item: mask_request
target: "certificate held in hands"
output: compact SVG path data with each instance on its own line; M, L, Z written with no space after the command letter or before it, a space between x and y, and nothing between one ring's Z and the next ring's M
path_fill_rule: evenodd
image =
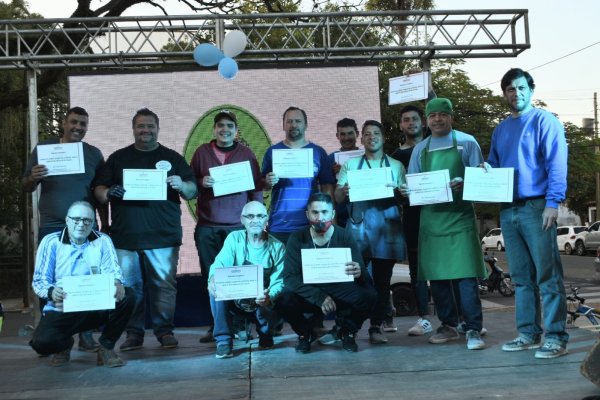
M252 298L256 298L263 294L264 289L263 276L263 268L259 265L243 265L241 266L215 268L213 276L213 280L215 287L215 300L220 301L241 299Z
M83 151L83 145L80 141L76 143L62 143L43 145L37 145L38 164L44 165L48 170L48 176L85 173L85 167Z
M272 154L272 171L280 178L310 178L314 177L313 155L313 148L303 148L301 149L273 149Z
M393 187L389 186L392 181L392 170L388 167L383 168L367 169L353 170L349 170L347 174L349 189L349 198L350 202L362 201L393 197L394 196Z
M114 274L96 274L93 275L66 276L62 278L62 285L65 295L63 302L63 311L68 312L91 311L113 309L115 308L115 295L116 291Z
M308 284L345 282L350 282L354 281L354 276L345 273L346 263L352 261L351 252L350 248L322 248L320 249L301 249L303 283Z
M449 176L449 169L421 173L411 174L406 175L407 184L409 189L409 201L411 206L433 204L449 202L453 201L452 191L449 186L450 179Z
M167 171L158 169L123 169L123 186L125 190L123 200L167 200Z
M229 164L216 167L209 168L210 176L214 179L213 192L215 196L221 196L233 193L237 193L255 189L254 181L249 161L245 161L241 162Z
M513 202L514 168L493 168L487 171L483 168L475 167L467 167L465 170L463 193L463 200L487 202Z

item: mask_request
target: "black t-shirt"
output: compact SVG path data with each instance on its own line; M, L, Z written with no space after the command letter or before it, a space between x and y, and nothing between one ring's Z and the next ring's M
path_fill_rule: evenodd
M181 211L179 193L165 183L167 187L167 200L161 201L145 201L111 200L111 227L110 234L116 248L132 250L151 249L180 246L182 242ZM109 187L115 184L123 185L123 169L158 169L167 169L167 176L178 175L184 181L194 181L193 171L182 156L176 152L161 145L153 151L140 151L131 145L112 153L94 181L94 185L103 185Z

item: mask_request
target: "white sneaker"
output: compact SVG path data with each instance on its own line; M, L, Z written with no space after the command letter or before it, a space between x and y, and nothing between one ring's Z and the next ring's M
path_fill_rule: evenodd
M474 330L470 330L466 332L467 344L467 348L470 350L475 350L484 349L485 347L485 343L481 338L480 333L479 333Z
M408 335L411 336L422 336L433 331L431 323L426 319L422 318L419 318L415 325L408 330Z
M458 324L460 325L457 326L457 330L459 334L466 334L465 327L466 329L466 324L464 321ZM483 326L480 332L480 336L485 336L487 333L488 332L486 328L484 327Z

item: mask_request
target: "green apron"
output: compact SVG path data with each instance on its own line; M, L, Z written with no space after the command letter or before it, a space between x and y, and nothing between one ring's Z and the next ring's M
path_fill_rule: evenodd
M471 202L462 200L462 194L453 193L454 202L448 203L442 203L422 206L420 223L418 252L419 262L419 279L426 280L443 280L473 277L485 277L486 272L479 240L474 208ZM427 144L420 156L422 172L427 172L448 169L451 179L457 177L464 178L464 166L459 152L457 148L456 136L453 129L452 133L453 147L429 152L431 137L427 139Z

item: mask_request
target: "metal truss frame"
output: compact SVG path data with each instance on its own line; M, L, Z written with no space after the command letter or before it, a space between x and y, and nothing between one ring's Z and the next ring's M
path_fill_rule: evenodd
M241 63L307 63L372 61L406 59L475 58L514 57L530 47L528 13L525 9L501 10L454 10L367 12L244 14L135 17L0 20L0 70L35 68L40 69L73 68L119 68L193 64L193 50L202 42L212 42L220 46L227 32L233 30L242 30L248 38L247 49L235 59Z

